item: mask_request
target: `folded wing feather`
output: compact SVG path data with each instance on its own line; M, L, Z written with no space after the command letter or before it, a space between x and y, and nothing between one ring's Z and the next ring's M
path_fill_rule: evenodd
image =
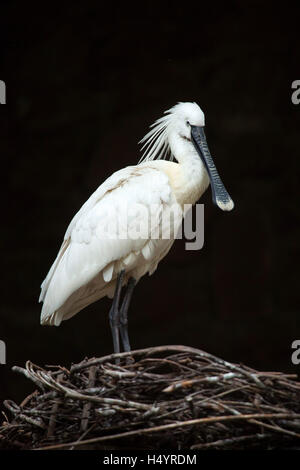
M166 207L176 203L166 174L146 164L128 167L115 173L96 190L73 218L66 232L62 246L42 286L40 300L44 302L41 315L41 324L58 324L64 319L69 318L90 303L106 295L110 295L120 266L124 269L134 269L137 276L144 274L144 269L136 266L142 256L147 270L153 272L162 254L167 252L173 243L170 239L164 240L150 240L146 218L151 213L151 231L161 224L162 216ZM134 236L138 228L145 229L144 236ZM181 224L181 216L178 215L177 225Z

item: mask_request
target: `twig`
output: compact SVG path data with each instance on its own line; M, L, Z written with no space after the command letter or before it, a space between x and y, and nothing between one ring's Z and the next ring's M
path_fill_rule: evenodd
M91 407L91 403L90 401L86 403L83 408L81 424L81 429L82 431L86 431L88 425L89 413ZM89 387L93 387L95 382L96 369L94 365L93 367L90 368L89 373L89 380L88 385Z
M206 443L198 444L191 446L191 450L200 449L217 448L230 446L251 441L261 440L263 439L267 439L271 437L271 434L262 434L256 433L258 434L254 434L229 438Z
M257 413L259 414L237 415L230 415L214 417L196 419L148 428L140 429L136 431L129 431L127 432L99 437L81 441L78 445L84 445L101 442L109 440L114 440L122 438L145 434L155 433L167 430L190 426L205 424L210 424L216 422L225 422L239 420L245 420L247 421L251 419L278 419L282 418L287 419L291 419L300 418L300 414L287 414L283 413L273 414L269 414ZM67 443L50 446L46 446L41 448L37 448L36 450L46 450L62 448L75 445L75 441L70 443Z

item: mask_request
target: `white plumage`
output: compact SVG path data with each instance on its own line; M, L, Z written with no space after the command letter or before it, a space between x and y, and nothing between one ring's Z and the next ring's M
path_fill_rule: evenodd
M90 197L74 217L68 227L58 255L42 285L40 299L43 303L41 318L41 324L59 325L62 320L68 319L91 303L105 296L113 297L119 272L124 271L123 285L132 277L137 281L146 273L152 274L160 261L170 249L182 221L184 204L194 204L206 189L209 183L208 173L191 138L191 126L202 128L204 124L204 114L196 103L179 103L154 124L152 129L143 139L145 150L143 157L138 165L124 168L111 175ZM175 215L172 227L166 224L164 216L172 206ZM136 227L145 229L141 237L129 237L128 233L135 233ZM225 209L230 210L233 206L231 199ZM153 231L160 231L160 238L153 236ZM170 160L163 160L167 155Z
M148 238L131 239L126 237L128 231L133 231L138 224L139 213L130 218L130 208L139 204L145 206L147 210L151 211L151 205L156 205L156 221L158 226L162 218L162 213L166 205L176 204L167 176L157 169L146 164L142 164L137 167L127 167L115 173L100 186L75 216L67 229L62 246L54 263L42 285L40 300L44 302L41 320L43 324L50 324L59 325L61 321L69 318L90 303L106 295L113 297L116 276L121 269L125 269L127 274L126 279L130 275L137 280L148 271L153 272L162 254L169 249L173 241L167 240L152 240ZM117 225L115 234L110 231L106 234L102 229L110 224L111 217L118 217L127 219L128 225L123 226ZM129 209L129 217L127 218L127 209ZM178 227L181 222L181 217L178 221Z

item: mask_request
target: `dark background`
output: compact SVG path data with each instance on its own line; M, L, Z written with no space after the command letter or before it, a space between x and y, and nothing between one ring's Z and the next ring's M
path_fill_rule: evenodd
M154 120L178 101L197 101L206 114L206 132L209 145L222 178L236 204L234 212L223 213L212 205L210 188L201 200L205 205L205 247L197 252L184 250L184 240L177 241L154 275L141 280L135 292L130 310L130 332L133 349L164 344L184 344L203 349L231 361L242 362L259 369L296 371L291 362L291 342L300 337L299 296L299 192L300 146L299 139L300 107L291 103L291 82L299 78L299 10L290 3L285 7L266 2L219 2L143 3L140 11L126 2L121 7L112 2L104 6L102 2L46 4L9 1L1 5L1 48L0 77L7 85L7 104L0 107L1 189L1 311L0 338L7 344L7 365L0 366L1 398L22 399L31 388L24 378L10 372L14 364L23 365L28 359L40 365L53 364L69 365L86 357L103 355L113 351L108 321L109 299L102 299L57 328L39 326L39 287L55 257L70 219L94 190L115 170L137 162L140 156L138 143Z

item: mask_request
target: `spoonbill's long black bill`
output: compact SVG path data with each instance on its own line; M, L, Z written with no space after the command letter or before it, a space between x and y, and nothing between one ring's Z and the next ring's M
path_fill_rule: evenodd
M213 202L221 209L224 211L230 211L234 208L234 204L230 196L227 191L222 182L210 153L207 143L205 134L204 127L196 126L191 125L191 133L192 141L196 149L204 164L209 176L211 185Z

